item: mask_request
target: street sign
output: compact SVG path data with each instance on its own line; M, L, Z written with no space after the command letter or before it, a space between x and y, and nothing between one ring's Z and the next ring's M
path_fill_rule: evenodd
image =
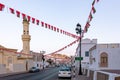
M75 57L75 60L83 60L83 57Z

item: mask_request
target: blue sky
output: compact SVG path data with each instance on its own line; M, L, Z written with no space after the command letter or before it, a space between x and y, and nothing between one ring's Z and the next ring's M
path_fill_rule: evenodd
M89 14L91 9L91 5L93 1L94 0L34 0L36 1L30 0L14 0L10 1L6 0L0 0L0 4L1 3L5 4L6 8L5 7L4 11L0 12L0 45L2 45L6 47L18 49L19 52L22 48L22 42L21 37L23 29L22 20L22 18L15 17L17 16L12 14L11 14L7 8L8 7L14 8L14 9L38 19L45 22L55 26L66 31L76 34L75 29L78 22L82 25L82 27L83 29L85 25ZM97 39L98 39L98 43L120 43L120 36L119 38L120 30L120 21L119 23L120 15L120 9L119 11L120 5L120 1L118 0L99 0L99 2L94 5L97 13L93 14L93 18L91 22L90 23L91 25L86 34L85 32L84 38ZM55 51L67 45L73 41L75 40L75 39L69 36L64 35L53 31L48 29L43 28L34 24L30 23L30 32L31 38L30 45L31 50L38 52L42 50L46 51L46 53L50 53ZM73 55L78 44L74 44L74 45L66 49L59 53L64 53L69 55Z

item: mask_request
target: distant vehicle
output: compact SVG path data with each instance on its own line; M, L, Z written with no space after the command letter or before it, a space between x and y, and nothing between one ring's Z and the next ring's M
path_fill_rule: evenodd
M31 67L33 68L30 68L29 72L39 72L40 70L40 69L36 67Z
M71 78L72 74L71 75L71 70L68 68L63 68L59 70L58 77L61 78Z

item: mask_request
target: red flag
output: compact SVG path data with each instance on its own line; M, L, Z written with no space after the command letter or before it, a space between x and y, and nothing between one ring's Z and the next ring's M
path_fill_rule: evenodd
M66 32L66 35L68 35L68 32Z
M45 28L47 28L47 23L45 23Z
M67 45L69 47L72 45L69 45L71 44Z
M50 30L50 25L48 23L48 27Z
M71 37L75 38L75 35L73 34L71 34Z
M63 34L65 34L65 31L63 29Z
M61 33L64 31L60 30Z
M22 13L23 20L25 17L26 19L26 14Z
M99 0L96 1L99 2Z
M87 29L88 27L89 29L90 24L88 21L86 24Z
M89 19L91 21L93 17L91 13L90 12Z
M87 32L90 25L90 23L88 21L85 26L85 30L83 31Z
M57 28L57 32L59 32L59 28Z
M27 17L27 18L29 22L31 17L29 16L27 16Z
M67 46L63 47L66 48L67 48Z
M44 26L44 22L41 21L41 26L43 27Z
M64 31L65 36L66 35L66 31Z
M97 12L96 11L93 5L92 8L93 13Z
M95 0L94 0L92 4L92 7L95 3Z
M32 18L32 23L35 23L35 18Z
M20 17L20 12L18 11L16 11L17 17Z
M9 9L12 14L14 14L14 9L10 8Z
M39 20L36 20L36 24L39 25Z
M51 26L51 30L53 30L53 26Z
M54 28L54 31L56 31L56 27L52 27Z
M84 32L87 32L88 30L88 28L86 26Z
M67 32L67 35L70 36L70 34L71 33Z
M5 6L5 5L0 3L0 11L2 11Z

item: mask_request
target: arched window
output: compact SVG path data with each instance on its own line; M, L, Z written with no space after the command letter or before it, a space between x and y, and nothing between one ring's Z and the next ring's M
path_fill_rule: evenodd
M25 35L25 30L23 32Z
M108 54L104 52L102 54L101 52L100 59L100 67L108 67Z
M8 64L11 64L12 62L12 57L8 57Z

